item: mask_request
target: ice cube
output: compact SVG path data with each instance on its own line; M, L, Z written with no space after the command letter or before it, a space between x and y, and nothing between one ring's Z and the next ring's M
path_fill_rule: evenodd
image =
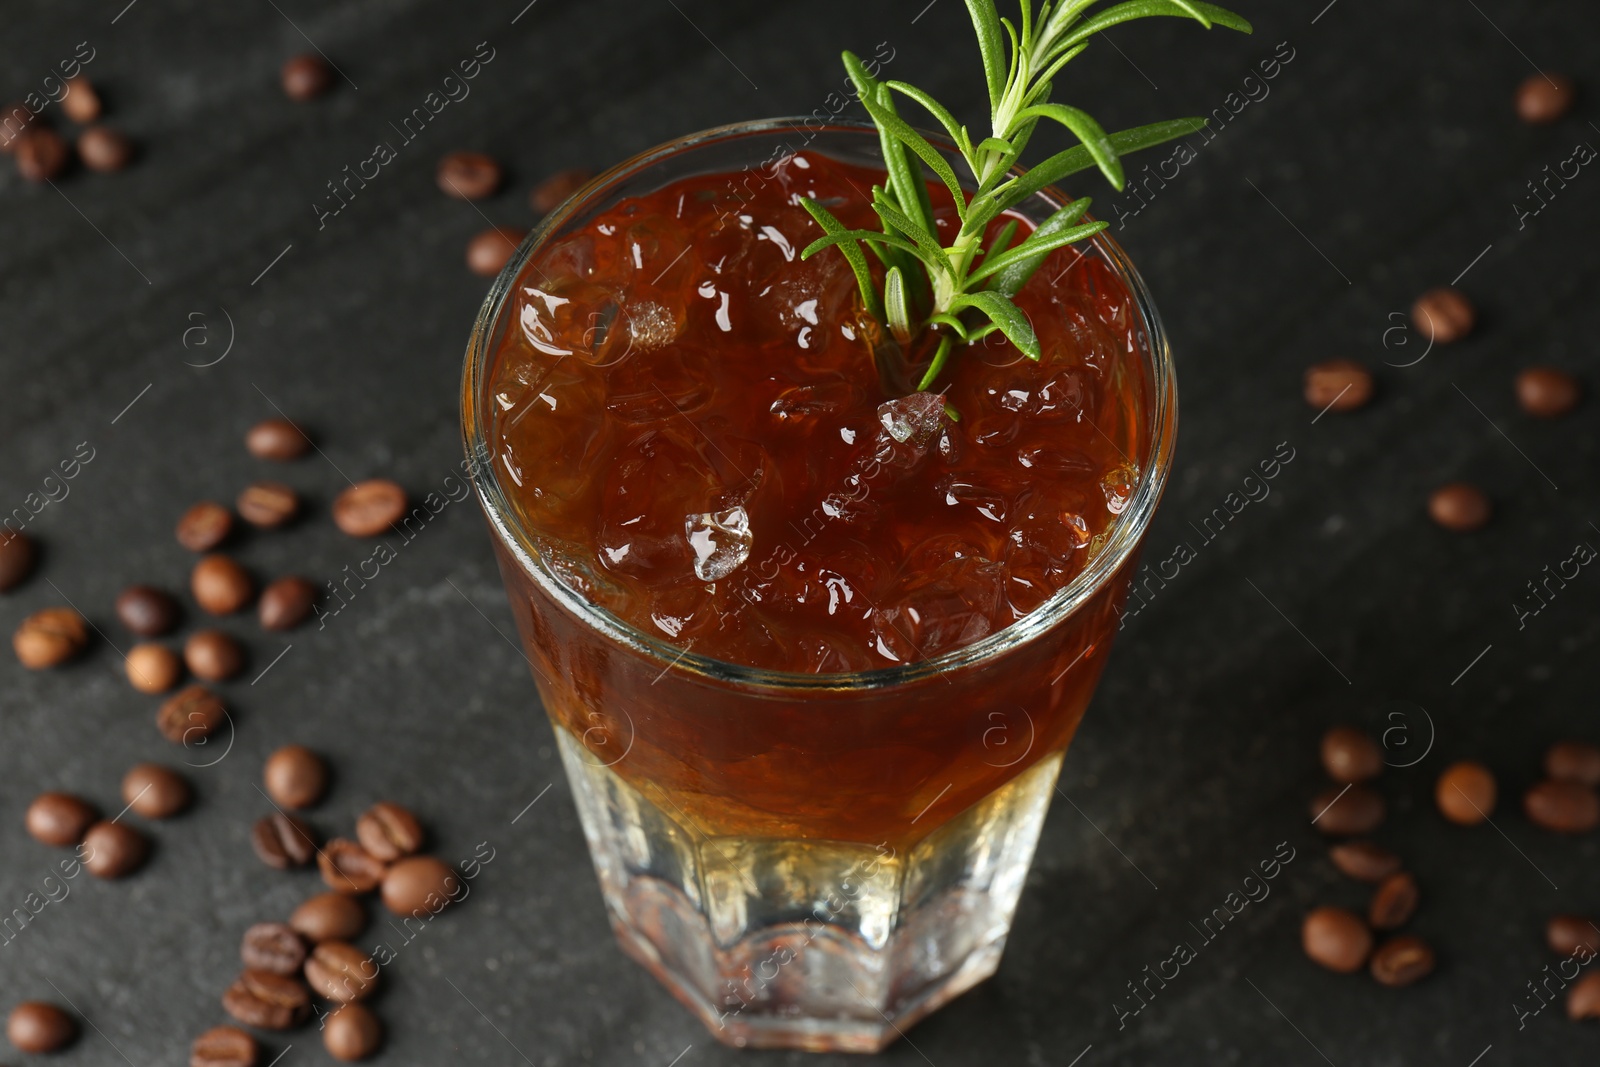
M737 505L724 511L688 515L685 520L685 535L695 556L693 564L696 575L703 581L715 582L734 572L749 558L753 542L748 515L743 506Z
M923 391L883 403L877 409L879 422L894 441L923 452L943 425L944 416L944 397L940 394Z

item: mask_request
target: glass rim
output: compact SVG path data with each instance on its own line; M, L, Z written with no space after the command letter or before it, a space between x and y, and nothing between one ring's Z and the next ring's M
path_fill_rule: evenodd
M623 179L637 175L664 159L718 142L808 129L807 145L829 133L879 135L869 123L836 120L819 126L809 116L745 121L704 130L648 149L595 176L534 228L496 278L477 315L467 349L462 378L461 414L463 439L475 490L496 537L540 588L587 626L666 669L679 669L717 681L761 689L795 691L877 689L907 684L994 659L1047 633L1099 593L1137 549L1152 520L1170 471L1177 430L1177 394L1173 361L1165 329L1145 283L1121 246L1104 231L1089 240L1129 290L1147 335L1152 402L1147 413L1152 439L1134 495L1108 527L1102 548L1072 580L1021 619L977 641L924 660L858 672L817 674L767 669L704 656L650 634L587 599L558 578L545 563L509 502L490 454L486 416L492 409L480 395L495 355L489 344L514 282L530 258L581 209ZM1068 200L1053 184L1035 193L1059 205ZM935 146L949 147L948 138L926 133Z

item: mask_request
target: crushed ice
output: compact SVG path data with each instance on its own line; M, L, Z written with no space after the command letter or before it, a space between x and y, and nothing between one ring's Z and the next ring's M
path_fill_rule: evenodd
M743 506L735 506L723 511L688 515L685 520L685 535L695 555L693 566L697 576L701 581L714 582L728 576L748 559L753 544L748 515Z

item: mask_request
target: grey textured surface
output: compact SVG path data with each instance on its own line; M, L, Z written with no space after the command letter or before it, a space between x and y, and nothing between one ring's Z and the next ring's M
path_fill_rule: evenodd
M1539 833L1516 810L1545 744L1565 734L1600 739L1593 713L1600 577L1586 570L1520 630L1511 603L1581 540L1600 547L1595 402L1555 424L1516 411L1511 375L1530 360L1567 365L1595 386L1600 179L1587 168L1521 229L1513 205L1543 168L1600 139L1592 101L1550 129L1517 124L1510 93L1535 62L1594 83L1598 18L1583 4L1398 3L1316 2L1243 7L1259 26L1252 39L1172 24L1124 27L1078 62L1062 92L1117 126L1217 108L1285 40L1294 58L1118 235L1147 275L1179 349L1183 431L1173 483L1146 550L1154 563L1188 540L1198 555L1127 627L1067 768L999 976L918 1028L882 1058L892 1064L1566 1064L1594 1058L1600 1035L1550 1007L1520 1027L1516 1007L1547 962L1542 923L1554 911L1600 908L1596 843ZM69 598L124 648L110 604L132 580L183 588L191 560L169 533L182 507L269 473L240 447L243 429L278 406L315 429L323 452L282 470L314 512L288 533L246 538L238 554L257 573L333 578L372 554L324 518L345 477L393 476L417 495L441 488L459 460L456 395L461 351L485 284L462 268L462 247L485 219L432 186L437 156L464 146L506 159L514 180L481 210L498 224L528 225L525 190L548 170L606 163L688 131L742 118L811 111L842 83L836 51L892 46L891 69L973 114L978 76L960 3L498 2L201 3L121 2L14 9L0 44L3 97L23 96L87 39L112 121L141 143L141 159L123 175L70 174L53 191L0 168L0 511L18 506L83 441L96 457L30 525L47 552L32 581L0 599L0 628ZM448 859L494 850L467 903L408 944L379 923L366 936L398 951L377 1006L391 1032L382 1063L670 1064L847 1061L725 1050L612 945L584 848L473 503L452 504L337 616L279 640L231 619L253 653L246 679L224 686L238 725L227 757L193 773L201 800L188 816L153 828L154 861L125 884L81 878L0 950L0 1004L38 997L71 1002L91 1026L61 1064L183 1063L190 1037L216 1022L243 927L286 914L316 880L262 869L247 845L263 755L291 739L328 753L339 779L314 821L335 832L380 796L414 805ZM1331 869L1305 811L1321 782L1314 740L1338 720L1405 728L1383 781L1392 816L1379 835L1417 872L1426 900L1414 927L1439 948L1439 973L1405 992L1315 970L1298 953L1298 916L1313 902L1363 902ZM216 760L168 747L104 639L82 663L39 675L0 661L0 914L22 905L59 857L23 834L21 811L38 790L71 788L114 813L121 772L136 759ZM496 58L351 204L319 230L312 204L484 40ZM1251 905L1138 1015L1118 1021L1128 982L1171 951L1281 841L1298 850L1264 902ZM1461 283L1483 312L1479 334L1405 368L1422 350L1389 316L1473 264ZM1502 777L1498 830L1445 828L1428 799L1438 770L1466 755L1487 760ZM1381 393L1368 410L1314 420L1298 394L1303 366L1339 354L1375 365ZM1496 498L1494 525L1470 537L1437 531L1421 513L1432 484L1474 479ZM1296 451L1267 496L1202 547L1195 524L1283 441ZM310 37L352 79L312 106L285 101L275 72ZM327 1060L308 1030L268 1044L285 1064Z

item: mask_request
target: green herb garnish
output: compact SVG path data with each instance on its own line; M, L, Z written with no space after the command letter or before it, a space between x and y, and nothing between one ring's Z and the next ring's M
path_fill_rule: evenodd
M917 389L930 388L954 350L998 329L1031 360L1042 356L1032 324L1012 299L1052 250L1099 233L1107 222L1081 222L1091 202L1083 197L1060 208L1014 249L1015 221L1008 222L985 249L982 237L994 219L1048 185L1095 165L1118 191L1125 185L1119 156L1203 130L1206 120L1186 117L1109 134L1082 109L1049 101L1053 78L1102 31L1121 22L1153 16L1184 17L1249 33L1250 23L1230 11L1199 0L1124 0L1089 17L1088 10L1100 0L1045 0L1035 15L1032 0L1020 0L1020 28L999 15L993 0L965 0L978 37L990 102L991 134L974 144L966 128L927 93L901 81L876 81L852 52L843 53L845 67L880 134L888 186L872 188L873 208L884 230L850 230L815 200L801 201L826 234L803 250L803 258L836 244L855 273L865 306L904 347L929 329L938 335L938 345ZM970 199L944 155L896 113L894 94L913 99L938 121L957 147L976 185ZM1020 174L1012 172L1039 122L1059 122L1081 142ZM924 175L924 165L949 189L962 222L951 246L939 242ZM879 293L861 247L864 243L886 266Z

